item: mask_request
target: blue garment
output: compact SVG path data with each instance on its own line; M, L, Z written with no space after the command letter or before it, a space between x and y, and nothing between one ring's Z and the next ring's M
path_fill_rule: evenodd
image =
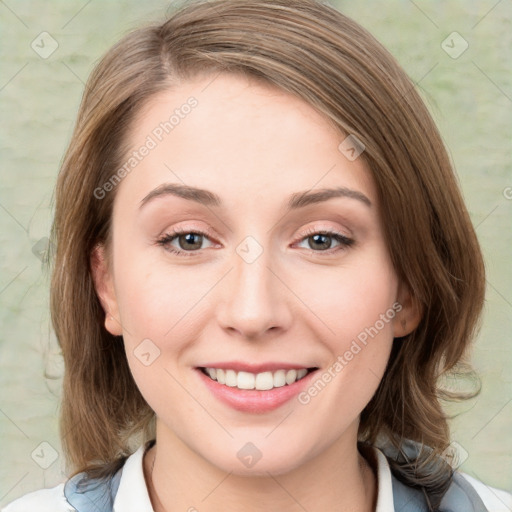
M115 498L119 485L123 468L120 468L111 478L101 479L88 479L86 473L79 473L67 481L64 487L64 494L69 503L79 512L112 512Z
M119 485L123 469L122 466L112 478L96 479L88 479L86 473L80 473L68 480L64 487L64 494L69 503L79 512L112 512L115 498ZM436 512L489 512L479 495L467 480L455 471L450 485L444 495ZM427 501L422 491L408 486L401 482L392 474L392 487L395 512L429 512Z

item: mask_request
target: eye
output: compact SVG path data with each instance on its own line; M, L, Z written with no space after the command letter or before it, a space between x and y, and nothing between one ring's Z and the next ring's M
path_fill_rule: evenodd
M202 244L205 239L210 240L211 234L199 230L181 229L174 229L169 233L167 233L157 240L156 243L164 248L168 251L179 256L189 257L194 256L203 249ZM313 229L306 232L305 236L300 239L299 243L309 242L307 248L313 253L324 253L327 255L346 249L354 244L355 240L335 231L323 230L315 230ZM338 247L332 248L332 241L338 242ZM176 242L178 246L172 244Z
M201 246L204 239L209 240L209 235L201 231L181 229L175 229L158 239L156 243L172 253L181 256L189 257L190 256L197 256L193 253L199 251L203 248ZM171 245L175 240L178 244L178 247Z
M315 253L322 252L329 254L343 250L353 245L355 241L352 239L336 231L323 230L319 231L313 229L306 232L306 236L303 236L300 243L308 242L308 249ZM332 242L333 240L340 245L336 248L332 249Z

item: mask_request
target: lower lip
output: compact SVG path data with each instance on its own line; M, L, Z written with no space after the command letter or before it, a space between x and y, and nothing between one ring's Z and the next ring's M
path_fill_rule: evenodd
M317 370L311 372L301 379L292 384L268 390L243 390L221 384L205 375L200 369L196 368L200 378L208 388L220 401L241 412L259 413L263 413L274 410L281 406L300 393L302 389L308 385Z

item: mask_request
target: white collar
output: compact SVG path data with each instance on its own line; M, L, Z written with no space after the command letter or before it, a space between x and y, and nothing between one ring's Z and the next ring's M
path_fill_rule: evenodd
M144 445L141 445L125 462L123 468L113 507L114 512L154 512L149 496L145 480L143 469L143 458L148 442Z
M143 456L145 452L147 444L140 446L136 452L129 456L124 465L117 494L116 495L114 505L114 512L154 512L149 496L143 472ZM371 447L377 463L377 504L375 512L388 512L394 509L391 474L388 462L384 454L377 447Z
M386 457L383 452L372 445L371 449L377 461L377 503L375 512L387 512L395 510L394 506L391 471Z

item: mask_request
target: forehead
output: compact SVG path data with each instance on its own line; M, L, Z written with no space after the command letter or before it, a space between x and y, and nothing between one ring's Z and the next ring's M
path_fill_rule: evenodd
M339 186L359 190L376 202L375 192L370 173L361 157L351 162L339 148L346 135L339 132L326 118L305 101L271 85L242 76L224 73L216 76L199 77L154 95L143 107L132 124L128 140L131 152L126 157L146 146L150 148L122 181L117 194L138 203L149 191L163 183L179 183L215 191L219 196L234 199L247 204L251 202L271 202L296 191Z

